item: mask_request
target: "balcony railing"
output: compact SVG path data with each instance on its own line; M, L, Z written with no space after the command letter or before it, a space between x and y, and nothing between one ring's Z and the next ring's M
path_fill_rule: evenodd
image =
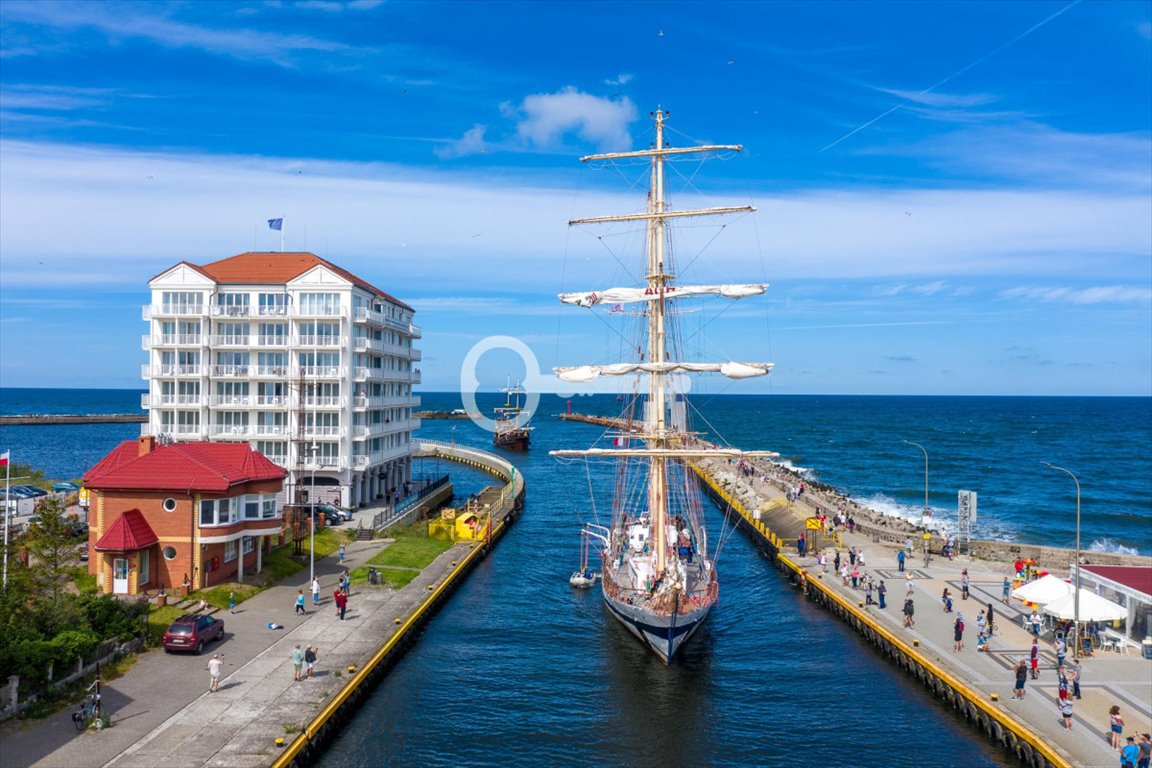
M252 400L252 396L248 395L216 395L212 397L211 404L214 406L247 406L251 404Z
M256 396L256 405L259 407L279 407L288 405L290 399L286 396Z
M246 347L250 345L250 336L244 335L217 335L213 337L213 343L218 346Z
M204 402L203 396L198 394L153 394L144 393L141 398L141 408L188 406L200 407Z
M304 405L309 408L318 407L330 408L333 407L341 407L344 403L344 398L340 396L305 396L303 399Z
M249 375L250 365L217 365L212 367L212 375L219 377L245 377Z
M368 323L376 325L384 325L384 319L383 314L363 307L359 307L354 310L353 317L354 322L363 323Z
M211 315L222 317L247 317L252 316L252 308L247 305L216 305L211 307Z
M206 316L206 305L199 303L186 304L182 303L169 303L157 305L143 305L143 320L149 320L156 317L177 316Z
M265 347L274 346L288 346L288 335L260 335L256 337L256 346L261 346Z
M290 434L290 426L277 424L278 425L257 424L255 428L255 432L258 437L271 437L286 436Z
M215 425L212 429L211 435L219 437L228 437L245 438L249 436L250 431L250 427L246 425Z
M310 347L337 347L342 346L344 340L341 336L318 335L301 335L296 338L295 342L297 346Z
M282 305L261 305L256 308L256 315L260 317L285 317L288 313L288 309L286 304Z
M302 430L304 435L310 437L330 437L342 435L344 428L339 426L321 426L305 425Z
M160 364L155 366L143 365L141 372L143 378L149 378L153 376L168 377L197 377L202 375L203 367L199 365L183 364Z
M300 366L298 372L306 378L340 378L340 366Z
M255 369L256 376L261 377L266 377L283 378L288 375L289 371L288 365L278 366L257 365Z

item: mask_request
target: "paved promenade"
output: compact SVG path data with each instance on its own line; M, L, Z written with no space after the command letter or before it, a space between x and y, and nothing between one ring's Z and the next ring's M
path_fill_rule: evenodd
M1119 758L1109 745L1109 707L1118 705L1127 725L1124 736L1152 731L1152 662L1142 658L1137 648L1126 655L1104 650L1082 659L1081 700L1074 701L1073 729L1066 732L1057 705L1058 680L1051 632L1041 634L1041 670L1038 680L1027 679L1025 700L1012 700L1015 663L1028 658L1033 636L1022 627L1021 617L1032 612L1018 600L1002 601L1002 581L1011 566L959 557L952 561L934 555L926 568L922 554L907 558L905 574L898 571L895 546L878 543L862 534L843 534L842 559L853 546L864 552L866 565L861 571L885 582L887 607L867 606L863 609L890 631L918 644L929 659L982 693L999 695L998 706L1010 712L1074 765L1083 768L1117 768ZM780 503L768 526L782 537L795 537L817 505L828 511L835 509L835 499L816 499L806 493L790 508ZM844 586L832 566L835 549L828 547L828 572L824 575L813 554L799 559L794 548L780 553L805 569L811 579L821 579L856 604L866 602L863 590ZM988 652L977 652L977 614L992 604L995 630ZM963 614L965 626L963 651L953 651L953 625L957 614L943 612L942 593L946 587L954 597L954 610ZM910 572L912 576L915 628L904 630L902 610ZM784 496L776 485L754 481L756 494L767 503ZM961 600L961 571L968 568L971 599ZM1043 563L1058 574L1067 563ZM746 491L752 489L747 480L740 481ZM827 620L838 621L830 612ZM893 666L893 675L903 673Z
M216 614L226 622L226 640L208 646L203 655L167 654L157 649L144 653L126 675L103 685L104 700L115 721L111 729L78 733L70 721L71 708L41 721L11 721L0 727L0 748L4 767L87 768L101 766L189 766L266 767L280 752L273 742L277 736L292 740L284 726L306 724L347 679L346 666L363 664L398 627L394 619L409 615L427 596L429 586L445 576L470 545L461 543L445 552L404 589L354 586L344 622L337 620L332 597L341 570L360 565L388 545L382 540L350 543L343 565L335 555L316 562L321 582L321 607L313 609L307 569L239 604L234 615L225 609ZM317 646L319 655L314 679L294 684L291 654L295 644ZM215 652L225 655L220 691L209 695L206 664ZM308 614L295 614L294 601L298 588L306 591ZM283 626L281 630L268 630L269 621Z

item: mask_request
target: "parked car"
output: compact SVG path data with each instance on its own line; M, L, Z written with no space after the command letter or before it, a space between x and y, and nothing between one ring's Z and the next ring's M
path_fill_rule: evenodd
M12 486L11 491L21 494L26 498L39 497L47 496L48 492L36 486L28 485L22 485Z
M55 492L60 492L69 493L79 491L81 487L71 482L58 482L53 484L52 489Z
M224 632L224 622L212 616L189 614L176 619L164 633L162 643L166 652L179 651L192 651L197 654L201 653L205 645L214 640L222 639Z
M326 515L330 516L334 514L340 516L341 519L346 522L352 520L353 516L353 512L350 510L342 509L329 504L318 504L317 506L323 510Z
M89 525L85 522L77 520L72 520L67 523L68 532L75 537L87 537L89 534Z

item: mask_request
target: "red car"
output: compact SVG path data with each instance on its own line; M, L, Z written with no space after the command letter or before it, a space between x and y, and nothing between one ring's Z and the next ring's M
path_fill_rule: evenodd
M162 643L166 652L177 651L191 651L200 654L206 643L223 638L224 622L211 616L189 614L176 619L164 633Z

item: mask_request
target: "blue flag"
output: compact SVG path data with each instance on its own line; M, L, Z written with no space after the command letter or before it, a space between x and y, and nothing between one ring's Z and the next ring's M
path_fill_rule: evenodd
M268 224L269 228L273 230L282 231L283 222L283 218L268 219Z

